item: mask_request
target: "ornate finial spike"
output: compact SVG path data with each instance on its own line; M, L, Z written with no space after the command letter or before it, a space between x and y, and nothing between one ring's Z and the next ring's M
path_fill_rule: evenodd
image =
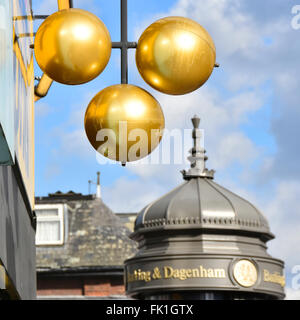
M195 129L199 128L200 120L200 118L196 115L194 115L194 116L191 120L193 124L194 128Z
M207 156L205 154L206 151L204 149L201 145L201 130L199 129L200 119L196 114L191 120L193 124L193 130L192 134L193 142L193 148L189 151L191 156L187 157L191 164L188 171L183 170L182 172L184 179L188 180L188 179L200 177L210 178L213 179L214 174L214 170L208 170L205 166L205 161L207 160Z
M101 199L101 193L100 178L100 173L98 170L97 175L97 182L96 197L97 199Z

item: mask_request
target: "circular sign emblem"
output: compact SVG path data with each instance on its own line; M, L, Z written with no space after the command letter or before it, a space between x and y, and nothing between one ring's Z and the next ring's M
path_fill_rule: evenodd
M244 259L237 262L234 267L233 272L234 279L238 282L237 283L244 287L249 287L253 286L256 282L258 277L257 268L251 261Z

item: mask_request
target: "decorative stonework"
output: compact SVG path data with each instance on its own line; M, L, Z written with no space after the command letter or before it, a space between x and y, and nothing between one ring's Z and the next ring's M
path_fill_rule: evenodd
M146 220L143 224L138 227L143 228L151 228L160 227L168 225L199 225L199 227L206 225L221 225L225 227L236 226L242 226L254 228L263 228L266 226L257 220L241 219L220 218L214 217L209 218L189 217L181 217L183 218L156 219L150 220Z
M249 288L250 287L255 286L253 285L257 282L258 276L258 274L257 269L254 263L249 260L245 259L242 259L235 263L235 264L233 268L233 276L237 283L243 287Z

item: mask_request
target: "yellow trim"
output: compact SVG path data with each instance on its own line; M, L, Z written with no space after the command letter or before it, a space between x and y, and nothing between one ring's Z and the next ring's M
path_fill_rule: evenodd
M31 59L30 62L26 67L21 51L18 41L18 40L15 33L15 28L13 25L13 49L15 53L17 59L20 65L21 71L26 87L30 86L33 79L34 70L34 66L33 55L31 55Z
M45 97L46 96L51 85L53 81L51 78L50 78L45 74L43 74L40 80L38 85L35 90L35 101L39 100L41 97Z
M58 9L61 10L66 9L70 9L70 1L68 0L60 0L56 1L58 2Z
M52 84L53 80L50 78L44 73L43 74L41 79L35 88L34 99L35 102L42 98L46 96ZM70 1L68 0L57 0L58 6L58 10L69 9L70 9Z
M29 151L32 155L33 159L29 164L29 170L28 173L26 167L22 152L20 149L20 145L16 146L16 151L25 186L31 207L33 207L34 203L34 83L33 85L34 77L34 59L33 54L31 51L29 57L28 61L25 60L22 51L16 31L17 30L16 25L17 21L20 20L17 15L20 11L19 2L14 0L13 3L13 50L15 55L16 63L16 80L20 75L24 83L26 90L30 90L31 100L30 105L31 111L31 119L29 119L33 122L29 124L30 131L28 132L30 141L28 153ZM26 16L27 26L29 26L29 34L32 35L30 39L29 43L33 43L33 16ZM18 101L19 89L19 81L17 80L15 84L16 88L16 101ZM20 131L17 132L18 141L23 139L23 136L20 137ZM25 121L22 117L18 121ZM22 108L22 105L17 105L18 108ZM23 110L19 110L19 112L23 112ZM33 178L31 178L31 173Z
M33 19L32 15L29 15L25 16L13 16L13 21L27 20L32 21L33 21Z
M7 290L11 300L20 300L20 297L15 287L7 273L5 267L2 265L0 265L0 288L6 290Z
M1 289L5 289L6 288L5 283L6 282L5 279L6 272L4 267L0 265L0 287Z

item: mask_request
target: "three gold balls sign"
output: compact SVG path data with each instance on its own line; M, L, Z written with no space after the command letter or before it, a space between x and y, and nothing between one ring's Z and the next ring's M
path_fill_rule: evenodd
M102 21L90 12L84 10L71 8L71 9L58 11L51 15L42 23L37 32L35 37L34 50L37 63L43 72L53 80L60 83L70 85L76 85L85 83L94 79L104 70L109 61L111 53L111 39L108 30Z
M201 87L210 76L215 65L216 54L213 40L205 29L196 22L190 19L182 17L166 17L151 24L142 34L138 42L136 50L136 65L141 76L151 87L163 93L173 95L181 95L189 93ZM84 121L86 134L91 144L100 154L111 159L124 163L137 160L147 156L155 149L161 140L165 122L164 117L160 104L150 93L139 87L128 84L120 84L110 86L102 90L92 99L87 108ZM51 15L42 23L37 32L34 45L36 60L42 71L50 78L62 84L73 85L83 84L96 78L106 67L110 58L112 45L109 33L103 22L90 12L80 9L71 8L59 11Z

